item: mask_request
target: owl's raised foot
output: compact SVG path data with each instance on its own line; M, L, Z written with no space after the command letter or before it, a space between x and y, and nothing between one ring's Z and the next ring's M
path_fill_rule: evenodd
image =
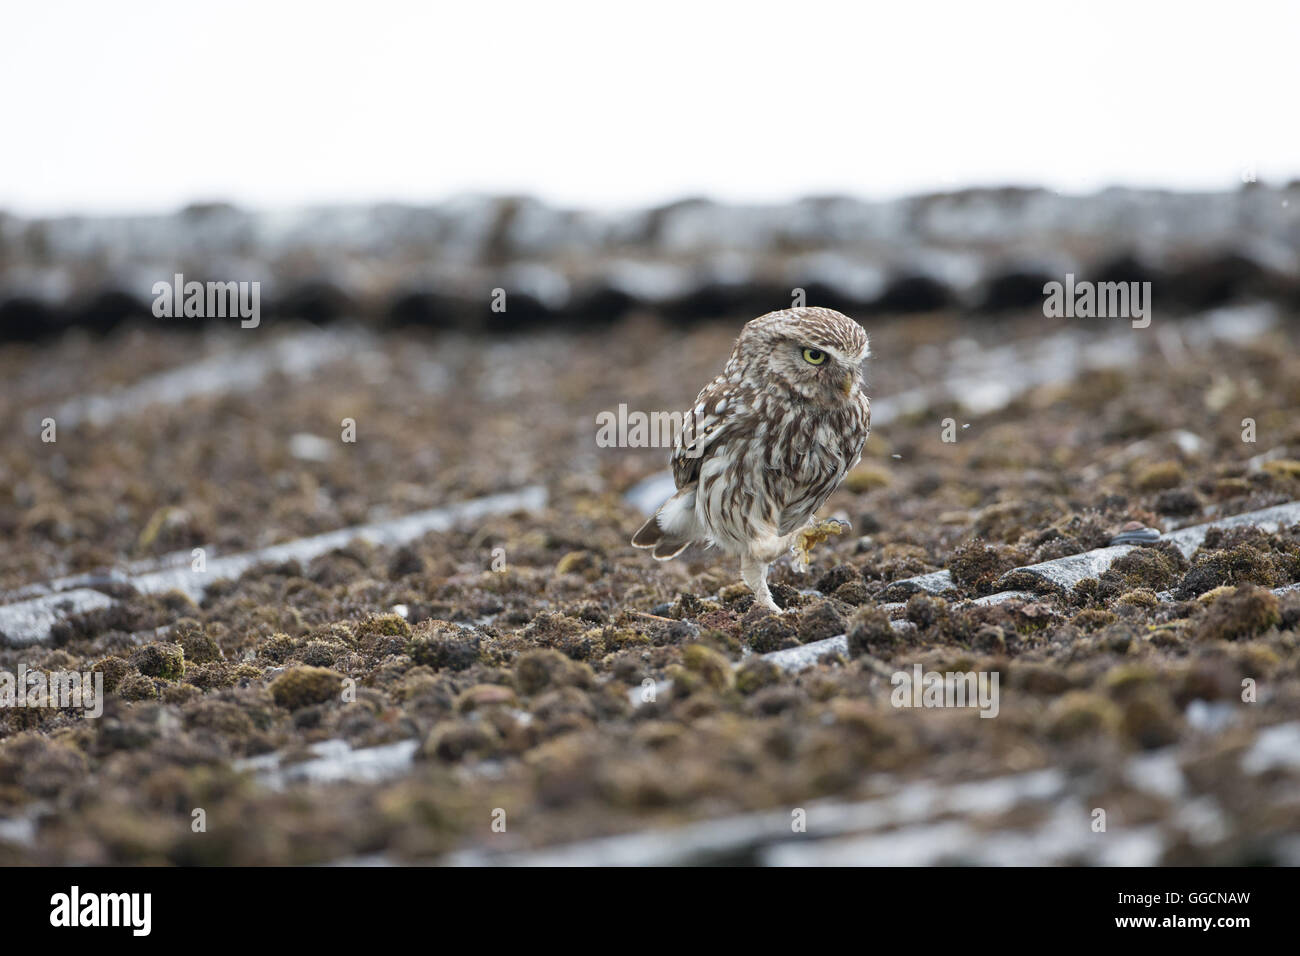
M811 563L811 550L817 545L832 536L846 533L852 528L848 521L832 518L822 520L798 532L791 550L794 555L794 567L796 571L805 572Z

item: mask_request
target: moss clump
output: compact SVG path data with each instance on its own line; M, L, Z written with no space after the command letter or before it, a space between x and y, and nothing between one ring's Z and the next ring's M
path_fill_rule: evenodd
M762 689L779 683L782 671L776 664L757 656L751 656L735 670L735 687L743 695L750 696Z
M456 699L456 709L461 713L468 713L478 710L499 706L514 707L517 701L514 691L507 686L495 684L480 684L469 688Z
M734 676L730 662L723 654L705 644L697 643L687 646L683 652L683 662L686 669L698 675L712 688L720 691L729 689L734 683Z
M368 637L394 637L409 638L411 634L411 628L403 617L395 613L372 614L356 625L356 633L359 640Z
M752 604L753 595L749 588L742 584L734 584L722 588L719 592L719 600L724 606L739 610Z
M242 663L235 666L231 672L232 679L236 682L246 682L260 679L261 675L261 671L254 665L249 663Z
M315 666L330 667L336 664L341 657L348 653L348 646L342 643L325 640L310 640L297 651L295 657L303 663Z
M988 654L1002 654L1006 652L1007 644L1007 635L1004 627L992 624L983 624L978 627L970 638L970 646L975 649Z
M433 727L424 741L420 753L424 758L433 758L451 763L458 762L471 755L486 756L494 752L499 744L499 737L492 726L480 721L450 720L440 722Z
M846 564L839 564L829 569L820 577L815 586L816 590L825 595L833 594L837 589L847 583L854 582L862 582L862 577L860 571L852 565Z
M152 700L158 698L158 689L154 680L139 673L132 673L123 678L117 687L117 695L125 700L132 701Z
M840 585L832 594L835 599L852 606L858 606L866 603L871 600L871 590L860 580L853 580Z
M1177 488L1161 492L1157 497L1154 506L1156 513L1172 515L1188 515L1196 513L1201 509L1202 503L1198 494L1192 488Z
M99 661L92 666L92 672L103 673L104 690L110 692L116 690L120 684L133 669L130 663L118 656L109 656Z
M1250 583L1272 588L1280 583L1276 562L1272 555L1251 543L1242 543L1228 549L1198 552L1193 560L1191 568L1178 584L1177 594L1180 599L1188 599L1220 586Z
M1234 593L1236 588L1229 585L1224 585L1199 595L1196 599L1197 603L1204 606L1208 606L1221 597Z
M213 662L202 664L187 666L185 678L186 683L204 690L208 690L232 686L235 682L231 667L224 662Z
M984 595L992 592L994 584L1001 575L1015 567L1019 563L1014 550L1004 545L990 546L977 539L957 547L949 564L949 570L955 583L975 594Z
M1115 560L1101 578L1102 584L1116 586L1126 591L1142 588L1158 591L1167 589L1173 585L1183 567L1182 558L1173 547L1138 547Z
M796 627L782 614L766 614L746 626L743 633L743 640L751 649L758 653L765 653L797 646L799 642Z
M1300 461L1289 459L1282 459L1265 462L1260 466L1263 472L1273 477L1296 480L1300 480Z
M1089 577L1082 579L1075 584L1070 593L1070 603L1076 607L1085 607L1098 601L1101 591L1101 586L1098 579Z
M311 666L300 666L291 668L278 676L271 682L269 689L276 705L292 711L315 704L323 703L339 696L342 680L341 675L329 669Z
M880 488L888 487L892 480L890 473L882 467L869 463L862 463L847 474L843 482L844 487L854 493L864 493Z
M1158 606L1160 602L1157 593L1149 588L1139 588L1122 593L1115 603L1120 606L1128 606L1144 608L1152 608Z
M141 674L167 681L178 681L184 675L185 659L181 645L168 642L158 642L143 646L132 653L131 662Z
M808 643L846 633L846 619L832 601L826 599L800 612L796 627L799 640L803 643Z
M572 660L556 650L547 648L531 651L522 655L515 664L514 673L515 687L520 693L531 696L548 689L569 686L577 686L587 688L594 686L594 674L589 666L584 663Z
M445 621L429 620L417 625L406 645L405 652L416 664L438 669L458 671L467 669L479 660L481 645L480 636Z
M186 661L197 664L213 662L223 660L224 656L216 641L212 639L198 621L190 618L183 618L173 626L171 636L182 647Z
M1155 749L1175 743L1180 737L1181 723L1165 689L1152 687L1136 693L1124 701L1122 707L1121 730L1126 737L1143 749Z
M592 580L600 576L600 563L598 557L590 551L584 550L570 552L564 555L556 565L556 574L578 574Z
M1176 487L1184 482L1186 477L1184 469L1177 461L1166 461L1149 465L1138 471L1134 479L1134 486L1138 491L1145 492L1160 491Z
M1161 676L1149 667L1142 664L1124 664L1110 669L1103 678L1102 684L1112 697L1123 698L1138 689L1158 684Z
M858 657L863 655L876 653L883 649L892 647L900 642L899 636L893 627L887 613L875 607L866 607L857 609L848 623L847 636L848 651L851 657Z
M542 612L537 614L524 630L522 635L524 639L538 646L556 648L576 659L590 654L592 640L583 641L582 636L592 630L588 623L559 613L549 612ZM598 636L600 629L595 629Z
M923 592L919 592L908 599L905 611L905 618L923 631L932 627L945 625L949 618L949 604L945 599Z
M1196 634L1199 639L1213 641L1235 641L1250 638L1279 625L1282 621L1278 597L1269 591L1250 585L1245 585L1221 596L1212 603L1199 623Z
M1050 709L1047 722L1047 735L1055 741L1068 741L1113 734L1121 722L1121 712L1115 704L1103 696L1085 691L1072 691L1059 698Z
M1084 609L1074 616L1071 621L1073 625L1086 632L1098 630L1115 622L1116 616L1111 612L1100 609Z
M295 647L295 641L285 633L277 632L261 642L257 649L257 655L275 663L282 663L288 660Z
M679 620L686 619L693 620L707 612L709 608L704 601L694 594L689 592L684 592L675 600L667 611L666 616ZM718 606L709 603L714 609Z

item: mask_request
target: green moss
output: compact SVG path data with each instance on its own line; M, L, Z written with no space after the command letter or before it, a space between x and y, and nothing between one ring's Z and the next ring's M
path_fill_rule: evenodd
M197 665L187 665L185 677L185 682L201 689L208 690L232 686L235 682L231 667L224 662L213 662Z
M317 704L339 697L342 684L342 676L329 669L310 666L300 666L291 668L278 676L271 683L269 689L277 705L289 710L296 710L310 705Z
M735 671L735 687L743 695L750 696L762 689L779 683L782 672L776 664L755 655L748 658Z
M471 755L485 756L495 751L499 743L499 736L491 725L480 721L450 720L437 723L428 734L421 748L421 756L448 762L458 762Z
M724 606L734 608L744 607L752 603L753 595L749 588L742 584L733 584L721 589L719 593L719 599Z
M92 672L103 673L104 687L105 691L115 691L120 684L133 670L132 665L122 658L110 655L93 665Z
M1110 669L1104 676L1103 685L1112 696L1122 697L1136 689L1158 683L1160 679L1159 675L1148 666L1141 664L1124 664Z
M1104 696L1084 691L1072 691L1059 698L1049 710L1047 722L1047 733L1050 738L1057 741L1079 740L1114 733L1121 723L1121 713L1118 707Z
M517 702L514 691L508 687L496 684L480 684L469 688L456 699L456 709L461 713L467 713L486 708L498 706L514 707Z
M184 674L185 660L182 646L168 642L157 642L140 647L132 654L131 662L141 674L167 681L178 681Z
M258 656L276 663L282 663L288 660L295 647L295 641L285 633L277 632L261 642L257 649Z
M401 637L405 638L411 636L411 628L403 617L395 613L372 614L356 625L356 633L359 639L366 637Z
M158 690L155 680L138 673L131 673L122 679L117 688L117 695L125 700L132 701L152 700L158 698Z
M1071 623L1085 632L1095 631L1115 622L1116 617L1113 613L1099 609L1084 609L1073 617Z
M1273 477L1295 480L1300 480L1300 461L1289 459L1282 459L1265 462L1261 466L1263 472Z
M683 652L683 663L688 670L699 675L708 685L716 690L725 690L734 685L734 677L730 661L718 651L703 644L697 643L686 646Z
M841 611L832 600L823 600L799 612L796 627L798 638L804 644L832 637L846 632L846 621Z
M514 666L514 684L519 693L531 696L548 689L566 686L576 686L588 688L594 686L594 673L587 664L570 659L554 649L539 649L522 654Z
M874 607L864 607L857 610L848 622L847 637L848 650L851 657L857 657L867 654L874 654L900 643L900 637L894 629L886 612Z
M1098 579L1089 577L1079 580L1071 590L1070 599L1071 604L1076 607L1086 607L1097 602L1101 591L1101 586Z
M1279 602L1277 596L1268 591L1252 585L1246 585L1220 597L1212 603L1198 623L1196 635L1200 640L1215 641L1236 641L1250 638L1279 625L1281 621Z
M556 574L579 574L592 580L600 575L599 559L591 551L580 550L570 552L563 556L556 565Z
M1210 605L1221 597L1235 593L1236 588L1229 585L1224 585L1215 588L1200 595L1196 599L1197 603L1206 606Z
M1158 606L1160 602L1157 593L1149 588L1138 588L1123 593L1116 601L1116 605L1146 608L1153 608Z
M1015 567L1019 562L1016 553L1010 548L1004 545L990 546L977 539L956 548L948 567L954 581L958 586L978 595L992 593L994 584L1001 575Z
M1181 465L1174 461L1166 461L1147 466L1138 471L1134 479L1134 487L1139 491L1145 492L1160 491L1176 487L1184 482L1186 478L1185 472Z
M183 618L174 624L170 635L182 647L186 661L196 664L208 663L222 660L224 656L219 646L205 631L200 622L191 618Z
M933 627L947 624L949 617L949 604L945 599L923 592L919 592L908 599L905 611L905 618L923 631Z
M481 640L478 635L445 621L428 620L416 626L406 646L406 653L416 664L438 669L458 671L467 669L480 659Z
M1114 584L1126 591L1143 588L1155 591L1166 590L1175 583L1182 568L1181 557L1170 548L1152 547L1138 547L1115 560L1101 578L1101 582Z
M348 646L342 643L324 640L308 640L295 654L295 658L303 663L315 666L330 667L336 664L342 656L348 653Z
M766 653L799 645L797 630L791 622L782 614L770 614L762 617L745 628L743 634L743 640L751 649L758 653Z
M871 591L862 580L853 580L842 584L834 590L833 595L836 599L852 606L858 606L866 603L871 600Z
M1243 542L1229 549L1201 551L1195 555L1191 568L1178 584L1177 593L1180 598L1187 599L1221 586L1251 583L1271 588L1280 584L1278 569L1273 555L1251 543Z
M1163 688L1151 687L1143 690L1126 699L1122 706L1121 730L1126 737L1143 749L1155 749L1173 744L1180 738L1181 721L1169 698L1168 693Z
M864 493L880 488L888 487L891 482L891 475L885 468L868 462L860 464L846 475L843 483L845 488L854 493Z

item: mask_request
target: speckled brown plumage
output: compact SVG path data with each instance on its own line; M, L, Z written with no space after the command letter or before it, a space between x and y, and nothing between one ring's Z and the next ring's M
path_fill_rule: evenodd
M713 545L741 558L742 575L761 606L776 610L766 583L767 568L782 554L859 459L870 428L870 405L862 385L861 364L869 353L867 335L857 323L838 312L822 308L799 308L769 313L746 324L723 371L700 392L671 456L677 491L633 537L634 546L653 549L653 556L665 561L695 542Z

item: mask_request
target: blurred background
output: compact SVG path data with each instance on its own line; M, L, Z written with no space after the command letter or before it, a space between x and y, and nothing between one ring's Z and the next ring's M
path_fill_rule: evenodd
M949 787L990 775L1085 768L1092 773L1012 788L962 821L961 858L981 862L1295 861L1294 765L1261 756L1269 784L1210 771L1254 740L1247 730L1300 716L1289 605L1230 639L1205 636L1198 596L1222 584L1284 588L1300 579L1294 536L1252 543L1265 557L1189 581L1187 561L1098 597L1042 596L996 619L963 603L987 594L993 574L968 573L974 540L998 572L1099 547L1128 523L1165 531L1299 499L1300 144L1292 100L1300 9L1281 1L1216 8L996 4L668 3L635 13L595 4L53 3L0 13L0 129L0 485L0 662L9 669L122 663L122 688L103 723L10 712L0 724L0 859L57 862L293 862L485 859L475 809L510 799L532 823L490 849L511 852L825 799L896 799L907 783ZM719 369L742 322L798 300L849 313L871 334L874 430L864 463L829 506L856 524L805 581L775 571L799 623L772 636L726 590L736 570L709 553L651 568L625 540L664 493L664 449L598 447L595 416L619 408L676 411ZM1020 680L999 722L893 712L871 667L843 660L739 690L685 650L699 640L733 663L854 630L854 615L875 607L912 629L914 645L876 654L898 666L979 660ZM895 806L877 825L917 824L921 836L798 860L763 850L772 827L720 849L688 834L671 860L938 862L952 831ZM1068 279L1151 283L1151 323L1044 315L1044 284ZM157 315L155 284L185 281L258 283L257 317ZM1108 799L1143 837L1097 850L1043 807ZM365 546L300 542L503 494L469 523L452 515ZM332 669L368 690L363 718L326 696L300 700L278 680L304 666ZM954 568L962 627L904 604L898 581ZM1206 709L1261 667L1278 671L1278 710L1246 719ZM160 574L189 565L194 548L228 563L226 584L191 591ZM1125 770L1150 750L1199 769L1155 790ZM188 808L205 799L232 829L200 846L187 837ZM159 672L146 652L186 636L186 675ZM677 696L631 711L625 697L645 680L677 682ZM289 801L289 766L308 761L296 784L348 788ZM338 755L395 746L364 771ZM557 650L587 671L568 671L528 653Z

